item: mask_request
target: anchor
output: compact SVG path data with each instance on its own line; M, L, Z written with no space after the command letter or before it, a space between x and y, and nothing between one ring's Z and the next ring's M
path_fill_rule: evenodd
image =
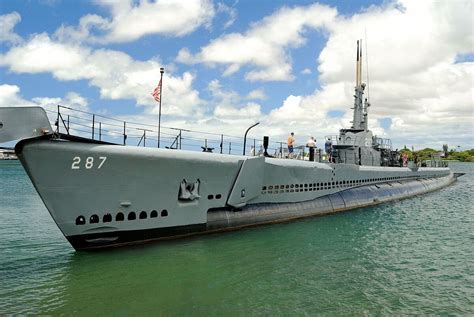
M198 179L194 182L189 183L184 179L183 179L180 184L179 194L178 199L180 200L189 201L193 201L199 198L200 198L199 191L200 180Z

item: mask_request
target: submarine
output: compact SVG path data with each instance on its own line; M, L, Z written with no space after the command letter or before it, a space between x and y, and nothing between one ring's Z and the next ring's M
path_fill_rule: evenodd
M96 250L200 234L211 233L282 222L334 213L411 197L440 189L453 183L459 175L454 173L443 162L431 162L423 166L411 162L406 166L400 165L397 151L393 151L388 140L377 137L368 128L368 110L371 104L364 98L365 84L361 81L362 53L358 45L356 80L351 128L342 128L337 136L331 137L332 147L329 160L308 161L281 157L235 155L157 148L137 147L111 143L53 130L45 110L40 107L0 107L0 143L16 140L15 152L35 188L58 227L75 250ZM268 147L268 137L263 144Z

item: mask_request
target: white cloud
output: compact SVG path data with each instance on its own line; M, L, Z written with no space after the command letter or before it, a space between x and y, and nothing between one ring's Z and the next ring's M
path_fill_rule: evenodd
M248 93L247 98L248 99L258 99L263 100L267 99L267 97L265 93L264 89L260 88L261 89L255 89Z
M99 88L101 97L108 99L134 99L138 105L146 106L149 112L157 112L158 105L150 94L157 84L160 74L159 70L162 65L157 59L142 61L135 60L123 52L105 49L94 50L75 44L62 43L54 41L46 34L42 33L34 36L22 45L14 47L0 57L0 66L6 66L14 73L41 73L46 72L50 73L56 78L63 81L72 80L88 80L91 85ZM186 116L198 113L202 101L199 97L199 93L192 87L194 76L187 71L178 77L166 72L164 78L163 93L166 107L163 107L163 115Z
M265 92L262 87L245 94L239 94L230 88L224 89L218 80L211 81L207 88L211 95L210 101L203 101L193 86L195 75L187 72L178 75L167 72L164 79L164 113L172 116L166 119L166 126L176 126L195 130L242 135L246 128L258 120L262 123L251 131L253 136L270 135L272 141L284 140L292 129L301 143L314 134L320 146L323 135L336 134L341 127L349 127L352 114L350 108L353 103L355 39L363 37L367 28L370 69L370 93L372 105L369 115L369 127L380 136L391 135L396 147L407 145L440 147L442 143L457 144L474 147L472 139L474 132L474 66L472 62L455 63L456 55L473 53L473 36L472 3L460 1L444 2L411 2L399 1L371 7L351 16L337 15L334 9L319 5L284 8L254 24L245 33L230 33L213 40L196 54L183 47L176 60L185 63L200 63L222 67L224 75L231 76L244 69L248 80L284 80L292 78L291 50L305 45L307 31L319 30L327 37L327 43L317 58L320 88L309 95L289 95L280 106L264 114L261 105L249 101L264 100ZM158 82L160 62L158 58L139 62L123 52L106 49L96 49L54 40L45 34L38 34L0 56L0 64L15 73L31 73L48 72L60 80L86 80L93 86L99 88L102 98L115 99L135 99L138 105L145 106L143 114L132 119L141 122L153 121L158 109L150 93ZM91 25L100 30L101 19L92 17L88 20L81 20L77 38L90 36ZM19 103L36 102L20 98L14 87L3 87L4 95ZM379 121L389 117L392 121L390 129L381 128ZM343 111L342 117L332 118L327 114L333 110ZM101 36L113 33L105 27ZM114 5L128 7L127 3L118 2Z
M258 119L261 115L260 106L261 105L252 102L245 104L245 106L240 108L236 108L231 106L221 106L219 105L215 108L214 113L215 117L221 119L229 119L234 120L240 118L249 118L249 117Z
M62 42L75 42L79 43L83 41L96 42L100 41L100 37L94 35L93 28L100 30L103 32L107 30L110 26L108 20L100 16L93 14L89 14L80 18L79 25L75 27L67 25L62 25L58 28L54 34L55 38Z
M230 33L213 40L206 46L202 47L199 53L193 56L187 50L179 53L177 60L185 62L189 61L205 63L209 65L221 65L226 66L225 75L233 74L243 66L248 65L254 68L245 75L247 79L252 81L293 80L291 60L288 51L291 48L299 47L305 43L304 33L307 28L316 29L321 28L332 22L336 15L336 10L319 4L315 4L305 7L283 8L251 26L246 33Z
M20 89L19 87L15 85L3 84L1 85L0 86L0 107L13 107L17 106L19 107L36 105L33 102L26 100L19 95Z
M255 131L274 136L275 140L283 140L291 130L295 130L298 142L304 142L308 136L315 135L319 141L326 135L336 134L341 127L349 127L353 116L350 108L353 103L355 63L355 40L363 36L367 28L371 76L370 89L372 106L369 111L369 124L374 133L380 136L393 138L395 148L409 142L417 147L426 146L441 147L442 143L458 143L473 147L474 123L474 63L455 63L456 55L473 53L472 19L469 14L472 4L460 1L453 3L425 2L395 2L373 7L348 17L339 15L331 18L320 27L327 33L328 40L318 59L318 69L321 88L308 96L288 96L281 106L257 117L262 123ZM233 74L245 65L251 67L245 78L252 80L268 80L287 77L292 73L287 51L304 43L303 31L306 24L304 14L299 25L291 28L291 13L307 11L309 7L296 7L291 9L285 8L255 24L245 34L231 33L214 40L195 55L183 49L182 60L192 63L203 62L212 66L221 64L225 66L224 75ZM233 105L230 109L218 104L215 115L230 114L237 117L238 97L227 90L225 101ZM378 119L390 118L392 122L390 129L383 129ZM283 34L279 33L281 16L290 24ZM327 114L333 110L342 111L342 117L334 118ZM266 43L278 43L274 48L265 47ZM365 53L366 44L364 39L363 48ZM284 65L279 69L273 65ZM273 61L267 65L264 60ZM309 68L302 73L310 73ZM364 53L364 69L366 62Z
M308 68L306 68L302 70L301 73L301 74L305 75L310 74L312 73L310 69Z
M212 80L208 85L208 89L211 93L213 99L211 102L214 108L213 115L216 119L231 123L230 125L235 125L239 122L238 126L248 125L248 122L258 120L262 117L261 106L254 102L245 102L241 95L232 90L224 90L218 80ZM246 99L257 99L264 96L263 90L254 90L248 94ZM247 98L252 95L253 95L253 98Z
M455 63L456 55L473 52L474 36L472 32L473 22L469 12L472 12L472 3L460 1L454 2L401 2L386 3L381 7L373 6L362 12L349 17L338 16L328 27L328 41L318 58L321 89L309 96L289 96L283 105L270 113L269 120L276 125L282 124L297 125L300 134L312 130L320 138L325 134L335 134L340 127L349 127L352 113L349 108L353 103L355 39L362 38L367 28L370 74L370 97L372 105L369 110L369 126L377 134L392 137L395 148L407 143L420 147L429 146L441 148L442 143L458 143L473 147L474 123L474 62ZM327 112L331 110L346 111L341 119L328 118ZM380 118L390 118L393 123L388 131L379 126ZM366 69L365 39L363 44L364 58L363 65ZM363 81L367 80L364 72Z
M75 92L68 92L63 98L59 97L36 97L29 100L22 97L20 93L20 89L17 85L3 84L0 87L0 107L15 107L36 106L40 106L50 111L50 112L57 112L57 105L72 107L77 110L86 111L90 111L87 99Z
M0 42L5 42L13 44L17 44L22 42L22 38L17 34L13 30L16 24L21 21L21 16L17 12L13 12L5 15L0 15Z
M194 31L201 26L209 27L215 12L214 6L210 0L190 0L186 1L158 0L154 2L125 0L121 1L97 0L98 4L106 8L110 14L110 18L96 15L87 15L81 18L78 27L62 25L55 34L57 38L63 41L81 41L105 43L117 43L134 41L144 36L155 34L159 34L167 36L184 36Z
M237 17L237 10L233 7L227 5L223 3L218 3L217 6L217 12L220 13L224 13L228 15L228 19L225 23L223 27L225 29L231 26L235 21Z
M66 45L58 43L52 41L47 34L43 33L34 36L27 42L22 45L14 47L5 54L0 56L0 66L8 66L11 71L19 73L28 73L51 72L59 79L66 80L87 78L91 75L84 65L88 65L84 61L90 54L91 50L73 45Z

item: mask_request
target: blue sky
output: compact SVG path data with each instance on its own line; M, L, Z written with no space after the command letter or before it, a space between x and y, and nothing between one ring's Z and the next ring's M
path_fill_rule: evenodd
M472 23L472 1L459 1L452 3L393 1L234 1L213 2L209 0L180 2L173 6L164 1L122 1L113 5L103 1L8 1L0 3L0 14L3 25L0 54L0 106L38 104L47 108L58 102L90 111L106 113L121 118L152 122L156 119L156 104L150 94L159 79L158 67L164 66L166 70L163 92L163 124L212 132L226 131L237 136L253 121L263 122L255 131L256 135L270 134L276 139L284 139L290 130L295 130L301 143L311 134L321 140L325 134L336 134L339 128L350 126L354 70L355 41L367 33L370 63L372 105L369 125L376 134L394 139L394 144L439 147L442 143L472 145L473 121L472 85L473 81ZM433 81L441 87L434 90ZM467 82L467 86L460 85L459 81Z

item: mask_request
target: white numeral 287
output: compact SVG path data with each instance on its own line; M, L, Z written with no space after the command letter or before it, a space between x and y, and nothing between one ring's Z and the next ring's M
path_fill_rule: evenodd
M71 165L71 169L81 169L81 157L77 156L73 158L73 161ZM86 169L90 169L94 168L94 157L87 157L83 166ZM103 165L107 159L107 157L102 157L102 156L98 158L100 161L97 167L97 169L100 169Z

